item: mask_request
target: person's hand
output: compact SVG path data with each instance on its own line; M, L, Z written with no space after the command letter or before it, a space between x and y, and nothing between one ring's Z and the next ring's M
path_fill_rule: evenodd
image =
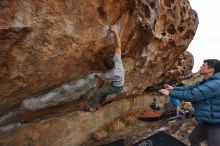
M100 76L100 77L104 74L102 73L98 72L97 71L96 76Z
M111 31L115 33L117 33L117 32L115 28L110 26L109 29Z
M100 73L96 73L95 76L96 79L102 79L102 75Z
M166 89L159 89L161 90L157 90L164 95L169 96L169 93L170 91Z
M99 88L103 86L104 84L104 80L102 78L101 74L96 74L95 76L97 83L97 87Z
M174 87L167 84L164 84L164 88L168 90L173 90L174 88Z

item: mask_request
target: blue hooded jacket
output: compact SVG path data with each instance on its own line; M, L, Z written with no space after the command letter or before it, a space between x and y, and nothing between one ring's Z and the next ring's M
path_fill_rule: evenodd
M220 124L220 71L219 73L215 73L213 76L206 80L204 80L192 86L175 87L170 93L170 97L178 99L184 101L191 102L194 104L195 112L195 117L197 121L204 122L212 124Z

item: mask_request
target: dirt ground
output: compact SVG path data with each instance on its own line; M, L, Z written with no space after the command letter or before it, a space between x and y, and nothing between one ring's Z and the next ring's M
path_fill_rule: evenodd
M189 142L188 137L194 127L195 123L195 122L194 118L183 119L181 120L176 120L176 118L172 119L167 119L151 122L147 122L139 120L138 121L138 116L140 116L143 111L136 111L131 113L130 113L119 119L118 119L109 125L100 129L93 134L91 135L91 139L87 142L82 145L85 146L95 146L109 143L116 140L120 139L124 139L125 141L126 146L130 146L160 131L164 131L168 133L172 136L176 138L189 146Z

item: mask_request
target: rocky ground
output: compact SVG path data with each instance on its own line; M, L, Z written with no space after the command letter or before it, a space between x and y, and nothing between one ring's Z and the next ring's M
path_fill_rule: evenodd
M138 110L140 111L135 111L128 113L119 119L118 119L109 125L105 127L102 128L94 133L89 141L83 144L83 146L94 146L99 145L106 144L119 139L124 139L125 141L126 146L130 146L156 133L160 131L165 131L174 137L187 145L191 145L189 144L189 140L188 138L195 125L195 121L194 117L180 120L176 120L175 118L171 120L170 119L166 119L153 122L147 122L139 120L138 119L139 116L142 115L145 110ZM185 85L191 85L201 80L202 80L202 76L200 76L197 72L192 78L185 80L181 81ZM206 142L202 142L202 146L207 146Z
M93 146L105 144L119 139L124 139L126 144L126 146L129 146L138 142L142 140L159 131L165 131L179 140L188 145L189 145L189 141L188 138L189 134L192 130L194 128L195 122L194 118L190 118L181 120L171 119L173 120L167 119L154 122L147 122L138 120L137 116L140 116L143 111L136 111L131 113L130 113L119 119L107 126L102 128L94 133L89 141L83 144L83 146Z

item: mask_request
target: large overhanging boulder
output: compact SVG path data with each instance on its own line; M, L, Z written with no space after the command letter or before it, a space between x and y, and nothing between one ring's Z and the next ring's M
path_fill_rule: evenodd
M36 120L48 118L80 109L82 96L87 97L89 91L97 85L92 72L102 72L106 70L103 64L103 57L112 58L114 47L114 37L107 27L112 26L117 27L122 41L122 56L126 74L124 90L119 95L123 98L133 97L142 93L146 89L162 83L172 81L172 79L179 81L179 76L189 76L193 61L192 56L184 52L188 47L194 36L198 25L198 18L196 12L192 10L187 0L176 1L174 0L111 0L65 0L59 1L49 0L45 1L31 0L14 1L8 0L2 0L0 4L0 65L1 69L0 76L0 126L5 126L3 130L11 127L21 126L22 122L28 122ZM38 134L37 130L49 125L53 125L50 132L56 132L53 134L61 136L59 130L52 131L58 121L70 118L70 122L78 122L71 119L77 119L76 115L74 114L68 116L47 121L43 121L43 124L35 122L35 130L32 126L19 129L14 134L12 139L17 137L13 144L23 145L29 145L29 141L36 144L45 142L41 139L37 139L35 134L29 135L30 131ZM6 145L11 143L10 137L10 133L0 135L0 145ZM127 111L131 101L127 100L123 102L125 111L121 110L121 114ZM104 122L99 124L99 126L108 123L120 115L116 114ZM68 121L58 127L61 129L65 127L66 131L71 131L67 125ZM47 129L46 127L44 132L49 140L53 135L47 134ZM94 131L88 131L80 141L85 140L89 133ZM63 105L59 107L44 109L59 104ZM65 137L71 142L75 141L71 138ZM31 102L39 104L28 106ZM120 105L114 104L114 106L121 109ZM63 145L65 140L56 144ZM6 126L12 123L18 123L13 125ZM53 145L49 141L47 145ZM111 109L111 105L107 107ZM103 114L101 110L99 114ZM83 118L84 113L81 113Z
M178 1L170 0L115 0L111 1L87 0L75 0L53 1L55 0L41 1L31 0L15 1L5 0L0 2L0 44L1 48L0 57L0 65L1 69L0 76L0 114L19 104L26 98L46 92L67 82L78 80L93 71L104 71L102 60L105 57L112 55L114 40L113 36L108 29L108 25L114 25L119 29L122 42L122 55L126 73L125 86L124 91L126 95L139 94L146 88L163 81L163 74L169 70L181 54L186 50L194 35L197 28L198 22L197 14L191 8L187 0Z

